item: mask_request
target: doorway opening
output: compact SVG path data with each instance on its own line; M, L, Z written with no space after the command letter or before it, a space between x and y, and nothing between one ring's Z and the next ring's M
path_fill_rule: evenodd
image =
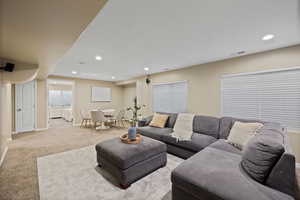
M72 127L74 118L73 115L73 89L74 83L75 82L71 81L52 79L48 79L48 124L49 128L61 128Z

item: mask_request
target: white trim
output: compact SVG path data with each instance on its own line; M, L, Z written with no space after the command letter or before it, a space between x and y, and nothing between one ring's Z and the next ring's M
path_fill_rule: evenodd
M81 124L79 123L75 124L74 122L73 126L81 126Z
M8 138L7 141L7 145L4 150L3 154L1 155L0 164L0 168L4 160L8 150L8 145L12 140L12 138Z
M300 163L296 163L296 168L300 168Z
M249 72L243 73L229 74L225 74L220 77L224 78L230 77L241 76L252 75L257 74L270 73L284 71L288 71L299 70L300 68L300 66L298 66L296 67L281 68L279 69L265 70L261 71Z
M1 154L0 165L1 166L4 160L8 150L8 147L6 146L2 155Z
M46 79L46 127L49 128L49 121L50 123L49 119L50 121L49 114L49 79Z
M220 88L220 92L219 90L220 94L220 103L219 101L220 109L220 113L219 113L222 118L223 116L223 80L221 77L220 81L220 85L221 83Z
M34 80L34 94L35 92L34 96L35 102L35 107L34 105L35 109L34 107L35 110L34 115L35 113L34 120L34 129L38 128L37 127L37 113L38 115L37 110L38 110L37 103L38 102L37 95L37 80Z
M15 84L15 87L14 94L15 92L14 97L14 105L15 103L14 110L14 116L15 120L14 118L15 132L13 133L17 134L18 133L17 128L17 122L18 124L17 115L17 86L19 85Z
M158 85L165 85L170 84L183 83L188 83L188 80L184 80L180 81L168 82L160 83L156 83L152 84L153 86Z
M44 128L37 128L33 131L43 131L48 130L48 127Z

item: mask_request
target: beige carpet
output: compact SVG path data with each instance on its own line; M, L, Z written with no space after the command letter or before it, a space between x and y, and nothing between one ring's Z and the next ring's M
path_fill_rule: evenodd
M75 149L95 144L102 140L118 136L125 132L125 130L116 129L101 131L96 131L89 129L76 127L74 128L53 128L46 131L21 134L14 137L13 140L9 146L8 152L3 164L0 169L0 200L39 200L39 193L37 169L37 158L43 156ZM300 170L298 168L298 175L300 174Z
M50 119L49 122L49 127L52 128L65 128L72 127L72 124L74 123L70 122L69 122L65 120L62 118L56 118L54 119Z
M53 154L96 144L100 141L106 139L119 136L127 130L114 128L115 129L97 131L89 129L75 127L73 128L57 128L59 129L52 128L46 131L40 132L26 133L15 136L9 147L7 155L0 170L0 200L38 200L39 198L38 178L37 171L37 157Z
M101 168L97 167L95 146L89 146L83 148L42 157L39 157L37 161L39 181L40 199L43 200L121 200L172 200L171 193L171 180L170 182L171 172L184 160L172 155L168 155L167 166L158 169L134 183L126 190L121 189L117 181L106 171Z

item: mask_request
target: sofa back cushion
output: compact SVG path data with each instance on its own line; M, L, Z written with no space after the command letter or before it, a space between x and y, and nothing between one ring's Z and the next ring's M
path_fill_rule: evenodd
M255 180L261 183L265 183L266 180L275 165L285 151L284 146L284 141L282 133L274 130L269 129L265 129L265 130L259 133L255 136L251 138L243 150L241 165L245 172L251 177Z
M219 128L220 122L218 118L213 117L196 115L194 118L193 123L193 132L208 135L218 139L219 132Z

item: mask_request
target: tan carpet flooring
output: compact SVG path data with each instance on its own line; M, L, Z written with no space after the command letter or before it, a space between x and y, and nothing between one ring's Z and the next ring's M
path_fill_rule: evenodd
M65 128L72 127L72 122L68 122L61 118L56 118L58 119L50 119L49 122L49 127L52 128Z
M69 128L52 128L46 131L40 132L24 133L15 136L10 144L6 157L0 170L0 200L38 200L39 198L37 167L37 157L75 149L95 144L102 140L119 136L127 130L115 128L108 130L101 130L97 131L86 128L73 127Z
M95 144L102 140L119 136L127 130L115 128L108 130L95 131L87 128L71 127L65 128L52 128L46 131L40 132L34 132L21 134L14 136L13 141L10 143L7 155L0 169L0 200L39 200L39 194L37 170L37 157L75 149ZM300 171L298 168L298 177L300 181Z

